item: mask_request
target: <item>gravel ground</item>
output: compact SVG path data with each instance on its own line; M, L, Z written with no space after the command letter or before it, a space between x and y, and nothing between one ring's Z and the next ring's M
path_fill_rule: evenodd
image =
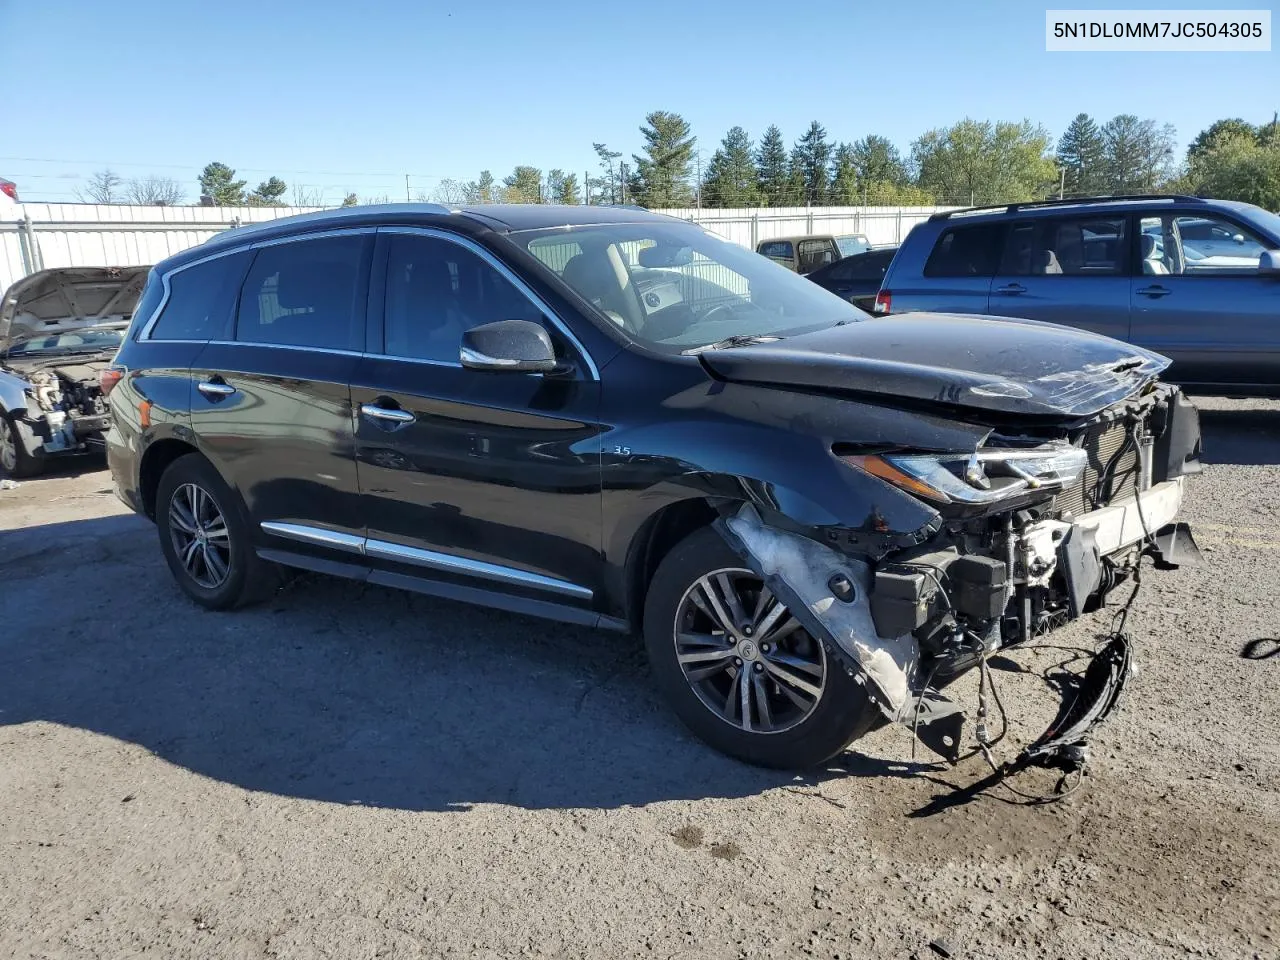
M1280 403L1203 400L1209 467L1192 483L1188 511L1209 563L1148 577L1133 615L1141 666L1121 713L1099 735L1092 772L1079 792L1054 806L1023 806L1005 789L963 803L955 790L985 776L980 758L949 769L913 756L905 731L881 729L829 771L803 779L751 769L719 756L689 738L657 700L635 641L330 579L303 578L269 604L233 614L204 613L181 597L163 566L153 528L116 504L106 474L87 464L0 493L0 956L9 957L322 958L507 957L932 957L931 940L964 958L1280 957L1280 746L1280 659L1243 656L1249 641L1280 637ZM1071 652L1036 648L1005 657L996 678L1014 717L1006 754L1042 730L1055 705L1040 672ZM1097 614L1053 636L1060 648L1091 643L1107 618ZM1053 778L1026 774L1019 788L1046 792Z

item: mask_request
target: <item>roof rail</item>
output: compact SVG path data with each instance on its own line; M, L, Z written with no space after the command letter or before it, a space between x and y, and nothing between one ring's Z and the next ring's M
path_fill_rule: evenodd
M297 225L301 224L328 225L381 212L388 213L446 215L452 211L441 204L426 202L407 202L403 203L374 204L329 208L318 211L275 218L246 224L214 234L202 244L215 246L229 242L244 243L244 237L266 232L283 224Z
M1078 198L1070 198L1017 202L1010 204L1004 204L977 206L936 213L930 216L930 220L948 219L954 216L998 211L1011 213L1021 210L1060 206L1103 204L1124 201L1165 201L1203 203L1205 199L1196 196L1180 194L1134 194Z

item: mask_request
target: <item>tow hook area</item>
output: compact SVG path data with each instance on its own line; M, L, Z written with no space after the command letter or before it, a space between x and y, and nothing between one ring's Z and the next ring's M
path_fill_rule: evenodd
M888 719L911 728L924 745L952 763L958 759L964 718L962 708L920 679L920 646L910 633L888 639L877 634L870 607L871 571L868 564L846 556L811 539L765 525L754 507L747 503L733 515L716 521L718 531L816 640L820 640L848 674L865 686L870 697Z

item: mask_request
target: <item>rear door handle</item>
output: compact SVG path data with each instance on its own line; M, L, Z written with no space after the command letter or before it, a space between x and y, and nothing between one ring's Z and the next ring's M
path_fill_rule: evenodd
M221 399L236 393L236 388L218 380L211 380L199 382L196 387L203 395L213 400Z
M1162 297L1171 293L1171 289L1158 285L1154 285L1139 289L1136 292L1147 297L1156 298Z
M1026 292L1026 288L1022 285L1017 283L1011 283L999 288L996 288L995 292L1004 295L1018 295Z
M386 421L403 424L410 423L415 420L415 415L411 412L400 409L390 408L375 404L365 404L360 407L361 414L375 420Z

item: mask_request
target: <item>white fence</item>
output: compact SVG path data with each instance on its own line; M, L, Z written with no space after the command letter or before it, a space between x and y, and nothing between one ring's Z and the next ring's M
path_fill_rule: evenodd
M28 203L0 206L0 292L19 278L42 269L66 266L122 266L151 264L206 240L228 228L314 210L319 208L206 207L184 206L167 207L115 205Z
M244 224L311 211L316 208L213 207L159 207L114 205L28 203L0 205L0 292L20 278L41 269L65 266L118 266L151 264L199 243L224 230ZM697 222L730 241L752 248L761 240L780 236L811 233L864 234L872 244L899 243L912 227L943 207L801 207L748 209L675 209L660 212Z
M696 222L727 240L754 249L760 241L783 236L810 234L864 234L872 245L899 244L914 225L926 220L932 213L955 208L930 206L926 207L823 207L691 209L670 209L659 212Z

